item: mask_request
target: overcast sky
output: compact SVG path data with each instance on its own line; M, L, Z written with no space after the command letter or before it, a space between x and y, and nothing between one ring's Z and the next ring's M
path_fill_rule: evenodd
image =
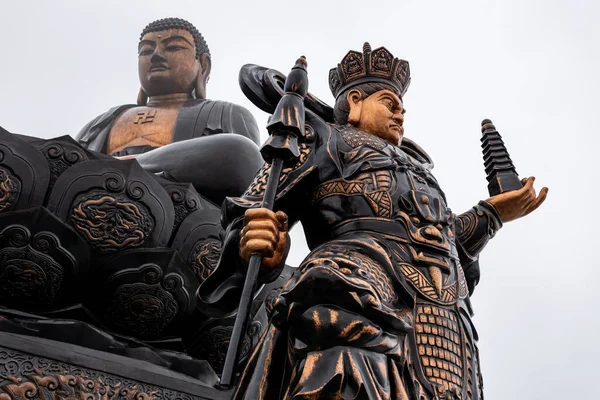
M262 129L268 116L245 99L238 86L237 75L242 64L255 63L288 72L299 55L307 55L311 92L330 104L334 101L328 89L327 74L350 49L361 50L365 40L375 48L384 44L395 56L410 61L413 81L405 97L406 135L420 144L434 158L436 175L454 212L461 213L488 196L480 146L480 120L490 117L500 131L521 177L536 175L536 187L550 186L547 202L530 217L505 225L481 256L482 279L472 299L475 308L486 400L598 398L599 312L600 301L596 289L599 280L598 239L598 116L600 84L600 17L598 1L507 0L495 1L405 1L233 1L215 0L171 1L1 1L0 15L0 125L9 131L43 137L76 134L85 123L114 105L135 103L138 90L137 49L139 34L146 24L158 18L177 16L190 20L204 35L212 52L213 66L207 97L242 104L254 113ZM295 229L290 264L298 264L307 252L300 229Z

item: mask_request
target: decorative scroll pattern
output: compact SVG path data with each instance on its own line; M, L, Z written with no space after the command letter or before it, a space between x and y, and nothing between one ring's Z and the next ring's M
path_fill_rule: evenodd
M21 185L20 181L7 170L3 168L0 168L0 212L11 208L16 202L18 198L19 194L21 190Z
M155 386L143 384L113 375L74 366L0 347L0 400L50 399L55 400L72 400L76 399L99 400L193 400L197 398L191 396Z
M163 183L163 187L167 192L172 200L174 212L175 214L172 232L172 236L176 233L182 222L193 212L202 208L199 196L191 184L184 184L173 182Z
M206 240L198 242L195 246L191 256L190 263L195 274L199 281L202 282L210 276L216 267L221 253L221 242L216 239L206 239Z
M5 304L21 303L21 306L29 307L33 305L38 305L42 306L53 303L62 283L64 272L61 266L53 259L39 252L29 246L22 248L4 248L0 250L0 299Z
M207 360L216 373L219 374L222 372L231 336L233 330L233 326L215 326L202 333L197 342L201 344L193 354L197 358ZM250 353L253 347L252 340L261 330L261 324L257 321L253 321L249 326L246 334L242 342L242 347L240 351L240 360L244 360Z
M44 231L33 234L26 226L18 225L11 225L0 231L0 302L4 305L17 306L21 309L29 309L33 307L46 307L53 304L65 277L65 272L73 269L74 265L67 261L75 258L70 252L61 245L60 240L56 235L50 232Z
M430 304L420 304L416 306L415 333L418 352L420 357L424 372L430 382L437 384L447 392L454 394L456 398L460 398L463 384L463 365L461 343L461 334L459 328L457 315L453 311Z
M104 318L110 324L127 333L143 339L157 339L175 318L181 309L174 294L181 290L183 283L183 279L178 273L171 273L164 275L162 268L156 264L146 264L137 273L131 268L127 271L118 273L112 276L109 282L118 284L108 302ZM132 277L136 277L137 283L131 283L119 284L126 281Z
M0 212L14 211L42 206L48 188L49 174L48 163L42 154L31 144L0 128Z
M50 172L50 182L49 186L53 187L57 179L62 173L75 164L89 159L83 150L73 143L74 144L57 141L48 141L47 144L39 148L42 153L47 159Z
M106 319L116 326L143 339L159 337L162 332L176 316L178 312L178 305L172 294L157 285L153 286L145 283L134 283L136 284L123 285L119 287L113 295L112 300L106 312Z
M132 248L142 246L150 235L154 227L154 222L148 210L139 202L135 202L120 194L113 194L109 195L104 192L96 192L92 191L76 199L74 205L71 216L72 223L76 229L90 244L94 248L106 253L128 248Z

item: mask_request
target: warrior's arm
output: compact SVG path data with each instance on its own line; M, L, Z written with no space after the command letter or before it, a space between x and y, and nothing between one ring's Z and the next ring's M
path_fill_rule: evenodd
M241 198L227 198L223 205L222 214L222 224L225 230L222 254L216 269L211 276L204 281L198 292L198 301L203 312L210 315L221 316L233 313L238 305L248 264L240 255L240 245L241 233L244 226L244 215L247 210L260 207L271 165L265 164L259 171L251 185ZM303 208L301 206L308 195L308 188L311 177L316 170L316 164L313 158L314 154L310 145L302 145L300 158L295 165L284 168L278 187L278 194L276 198L274 210L286 212L288 219L288 224L291 228L299 219ZM284 256L278 266L262 273L259 277L259 284L267 283L276 279L285 265L285 257L290 247L288 238Z
M463 266L470 293L472 293L476 284L478 283L480 274L478 262L478 256L488 242L502 226L503 223L498 212L494 206L485 201L480 201L476 206L464 213L455 217L455 236L461 262Z
M470 292L472 293L479 279L478 255L489 240L501 226L505 222L512 221L525 216L537 209L545 200L549 189L545 187L537 194L533 185L535 178L531 177L522 180L523 188L516 190L506 191L481 202L471 210L455 218L455 230L460 259L463 265Z

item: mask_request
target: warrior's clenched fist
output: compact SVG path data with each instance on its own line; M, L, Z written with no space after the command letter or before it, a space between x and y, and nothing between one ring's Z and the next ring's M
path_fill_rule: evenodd
M265 271L269 271L277 267L281 264L287 243L288 219L287 215L283 211L274 212L266 208L248 209L244 216L244 227L241 233L240 250L240 255L245 261L249 261L250 257L255 254L260 254L263 258L261 270Z

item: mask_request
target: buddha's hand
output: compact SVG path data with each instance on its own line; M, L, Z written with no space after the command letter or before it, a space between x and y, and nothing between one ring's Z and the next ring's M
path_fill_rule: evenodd
M537 196L536 191L533 185L536 177L530 177L522 180L523 187L521 189L505 192L487 199L486 202L494 206L498 212L503 222L509 222L527 215L539 207L546 199L548 191L547 187L542 188Z
M255 208L246 211L244 217L244 226L241 233L240 250L240 255L247 263L253 254L260 254L263 258L261 269L262 272L268 272L280 266L284 255L287 243L288 219L287 215L282 211L274 212L265 208Z

